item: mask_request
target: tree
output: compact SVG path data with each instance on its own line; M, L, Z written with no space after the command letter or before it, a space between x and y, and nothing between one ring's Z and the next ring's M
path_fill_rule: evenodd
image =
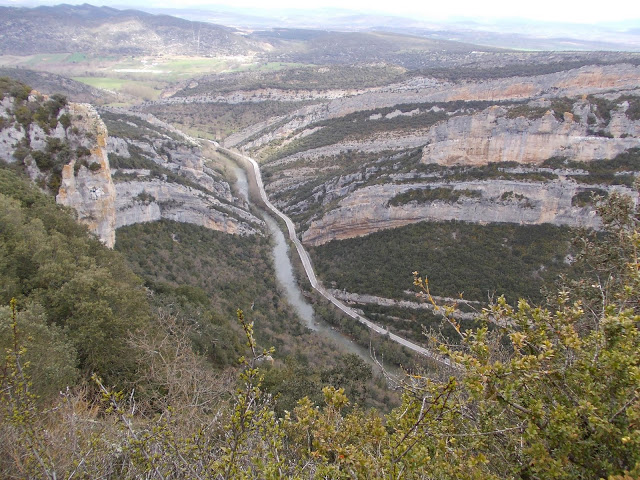
M582 280L568 283L558 291L553 303L544 308L532 306L522 299L516 307L508 306L503 297L483 313L484 326L472 331L460 332L460 347L440 347L460 368L447 382L437 382L425 377L415 386L407 387L402 411L414 412L390 423L399 431L406 431L408 438L421 438L402 461L432 472L434 467L460 478L603 478L628 472L634 476L640 475L640 296L640 280L638 211L629 198L614 195L598 208L604 223L603 235L591 234L579 240L585 247L579 259L588 267ZM416 283L428 296L428 282L416 276ZM488 323L500 327L490 331Z

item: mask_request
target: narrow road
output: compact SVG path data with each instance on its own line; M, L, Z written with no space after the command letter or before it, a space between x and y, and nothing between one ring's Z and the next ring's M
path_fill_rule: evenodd
M255 178L261 198L267 208L284 221L288 230L289 238L295 246L308 278L313 288L348 316L358 321L377 333L383 335L387 335L390 339L411 350L449 367L456 368L457 366L451 360L395 334L369 320L341 301L323 287L317 278L313 269L309 255L297 237L294 224L290 218L271 203L265 191L259 166L255 160L245 155L232 151L221 146L216 142L211 142L221 151L227 154L244 160L252 165Z

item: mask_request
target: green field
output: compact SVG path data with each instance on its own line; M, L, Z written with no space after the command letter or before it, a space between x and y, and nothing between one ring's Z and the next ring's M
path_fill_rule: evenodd
M82 83L84 83L93 87L98 88L113 90L118 90L128 81L113 77L72 77L72 79Z

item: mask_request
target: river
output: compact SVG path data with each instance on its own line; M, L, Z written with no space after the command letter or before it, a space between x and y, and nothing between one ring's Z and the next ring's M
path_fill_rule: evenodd
M346 353L354 353L371 365L375 365L368 350L360 346L315 315L313 307L305 298L294 275L294 271L289 254L289 245L279 225L270 214L263 210L259 210L273 239L273 257L277 281L283 291L288 302L294 309L305 326L316 333L336 344L338 348ZM235 166L234 171L236 178L237 194L246 201L250 203L249 192L249 184L245 170L239 166Z

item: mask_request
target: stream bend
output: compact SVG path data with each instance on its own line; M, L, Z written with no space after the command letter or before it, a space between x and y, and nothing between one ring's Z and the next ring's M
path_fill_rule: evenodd
M351 318L361 323L377 333L383 335L414 352L418 353L446 366L455 368L458 366L448 358L438 354L431 350L408 340L393 333L356 312L355 310L339 300L325 288L317 278L308 253L297 237L295 227L291 219L270 202L265 190L259 166L255 160L243 154L224 148L216 142L210 141L217 149L226 154L239 159L251 165L261 199L268 209L284 221L287 227L289 238L295 247L310 283L315 290L339 309Z

